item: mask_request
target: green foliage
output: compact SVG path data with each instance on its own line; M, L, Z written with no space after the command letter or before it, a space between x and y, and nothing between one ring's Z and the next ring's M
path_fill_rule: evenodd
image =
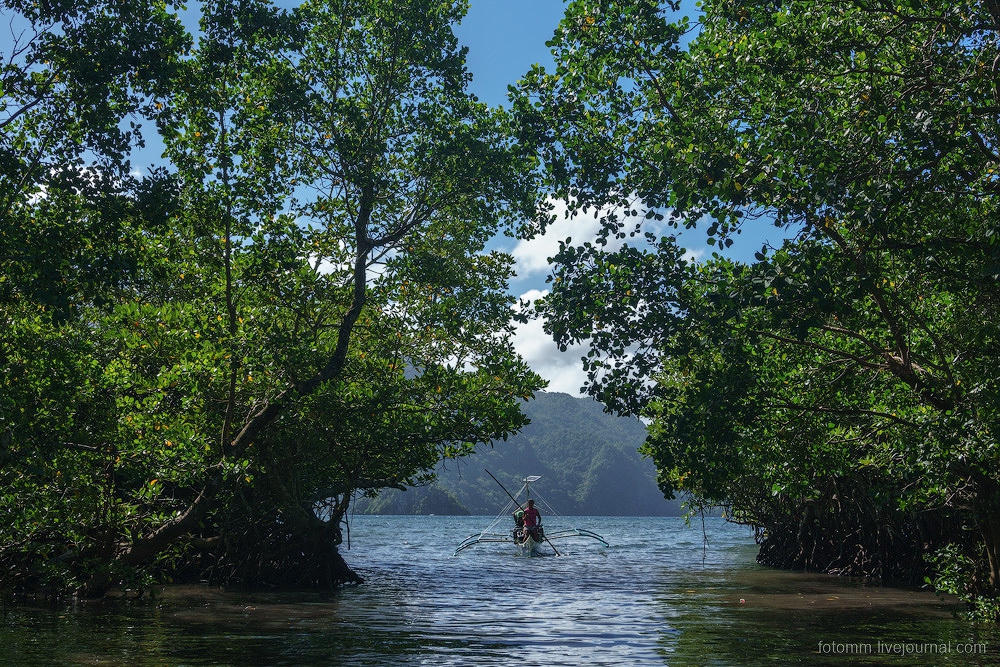
M416 482L442 459L462 456L525 425L518 404L542 385L511 346L510 256L485 251L486 239L529 214L535 198L525 161L502 131L507 119L467 95L463 54L452 33L461 5L353 0L337 5L306 3L294 11L280 11L267 2L203 3L198 40L183 32L168 6L90 3L66 11L9 3L34 36L4 80L4 150L19 157L2 165L4 188L0 314L9 333L0 343L0 436L3 440L0 554L2 590L101 593L110 586L176 578L331 585L357 579L338 556L342 518L354 493ZM134 177L124 155L140 141L138 117L150 119L160 133L169 167ZM73 117L58 114L68 101L85 105ZM62 83L27 90L32 76ZM47 127L68 144L46 144ZM69 63L86 63L99 77L71 68ZM38 149L33 159L18 140Z
M541 308L558 343L588 341L589 390L615 409L653 419L647 451L657 462L664 492L684 491L730 505L735 517L762 527L762 559L772 563L920 581L920 555L954 543L973 556L970 584L981 594L995 595L1000 584L1000 533L996 530L998 389L992 360L998 357L996 146L1000 141L991 114L997 18L986 3L848 4L705 2L697 30L656 2L572 2L554 39L555 71L534 69L516 91L515 108L545 165L551 193L572 201L573 211L600 210L605 230L595 246L563 247L556 259L552 292ZM761 224L782 227L787 240L781 247L763 247L748 267L717 258L689 266L666 226L706 229L711 243L728 248L739 233Z
M22 298L55 310L58 316L83 302L103 299L102 289L126 278L135 267L135 216L151 213L162 201L157 192L158 177L139 185L131 175L127 156L132 146L143 141L134 118L146 105L146 91L153 82L170 71L190 40L165 3L113 2L92 1L72 3L2 3L0 13L13 41L4 47L4 66L0 71L0 215L0 255L4 263L4 277L0 279L0 298L4 303Z

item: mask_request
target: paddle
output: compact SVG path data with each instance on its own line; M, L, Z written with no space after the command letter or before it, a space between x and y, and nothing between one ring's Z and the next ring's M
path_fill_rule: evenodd
M515 504L515 507L520 507L520 503L516 499L504 486L489 470L484 468L488 475L493 479ZM556 556L560 556L560 554L548 538L544 536L544 531L543 533L543 537L553 550Z

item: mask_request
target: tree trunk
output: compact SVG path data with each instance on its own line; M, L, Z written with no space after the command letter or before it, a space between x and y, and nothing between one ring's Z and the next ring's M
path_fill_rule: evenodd
M981 519L982 529L989 570L989 583L991 592L996 593L1000 588L1000 505L995 496L991 505Z
M975 496L972 503L974 515L978 523L987 557L988 595L996 595L1000 590L1000 483L962 460L951 465L952 470L973 481L975 486ZM982 589L979 593L987 593Z

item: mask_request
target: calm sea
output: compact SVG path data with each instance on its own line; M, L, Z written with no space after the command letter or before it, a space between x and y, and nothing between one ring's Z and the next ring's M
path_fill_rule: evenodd
M326 594L222 591L205 587L167 587L155 601L74 603L68 605L7 607L0 610L0 665L45 665L510 665L551 667L561 665L1000 665L1000 632L995 625L977 626L953 614L959 608L926 592L873 587L839 578L774 571L755 565L756 548L747 529L713 518L686 523L676 518L545 517L548 531L572 525L602 533L612 547L589 540L558 541L559 556L529 558L516 556L509 545L482 544L453 556L455 545L490 522L490 517L356 517L351 521L351 547L344 556L368 581L364 585Z

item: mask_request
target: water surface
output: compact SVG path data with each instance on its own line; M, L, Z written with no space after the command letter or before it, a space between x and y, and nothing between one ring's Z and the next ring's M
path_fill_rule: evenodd
M609 540L610 548L589 540L557 542L560 557L525 558L514 555L509 545L483 544L452 555L461 539L488 524L489 517L355 517L351 524L351 549L343 552L368 583L332 593L223 591L206 587L167 587L155 601L81 602L68 605L6 607L0 625L0 665L505 665L544 666L567 665L1000 665L1000 633L995 625L980 627L954 615L961 608L928 592L873 587L841 578L774 571L755 565L756 548L747 530L713 518L688 524L676 518L545 518L550 531L567 524L592 529Z

